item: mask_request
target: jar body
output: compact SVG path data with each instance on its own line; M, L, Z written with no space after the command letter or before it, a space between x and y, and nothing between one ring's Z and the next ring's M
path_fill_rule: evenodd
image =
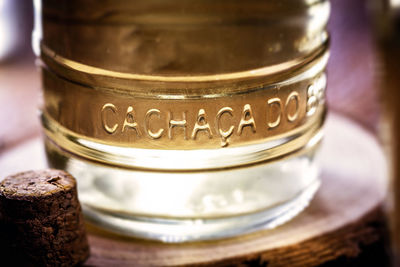
M219 238L275 226L291 218L305 207L318 187L317 148L322 136L321 129L325 115L324 94L326 83L325 68L328 56L328 40L325 28L329 12L329 3L325 1L250 1L244 6L238 1L204 2L178 1L107 1L100 6L94 1L43 1L36 8L42 20L35 30L34 47L43 62L42 73L44 104L42 116L48 159L50 166L67 170L77 178L79 194L85 212L89 219L112 230L125 234L173 242Z

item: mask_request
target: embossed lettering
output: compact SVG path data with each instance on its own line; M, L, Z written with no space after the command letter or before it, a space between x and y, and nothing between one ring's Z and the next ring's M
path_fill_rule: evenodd
M200 109L198 113L196 122L192 132L191 138L194 140L195 140L198 132L200 131L204 131L208 133L208 137L211 138L212 138L212 133L208 122L207 121L207 116L204 109Z
M152 132L150 129L150 117L151 119L152 115L156 115L159 119L161 117L160 115L160 111L157 109L152 109L148 110L145 116L145 130L148 135L149 136L153 139L157 139L161 137L164 131L165 130L161 128L156 132Z
M114 104L110 103L106 103L102 108L101 112L101 116L102 124L103 127L107 133L111 134L115 133L118 127L118 124L116 123L111 127L107 125L105 113L107 109L111 110L114 114L117 114L117 109Z
M208 141L211 146L220 145L224 148L234 142L246 142L283 134L305 122L308 116L315 114L317 108L323 104L324 98L324 87L326 83L326 77L322 76L307 87L301 88L285 88L277 92L273 91L256 99L254 96L237 99L226 98L225 106L219 106L222 102L218 101L207 103L207 106L201 106L203 102L190 100L182 106L170 102L166 105L156 106L148 106L152 104L160 104L156 102L131 103L132 106L118 107L111 103L103 104L99 118L101 122L96 122L103 135L112 134L124 134L117 137L118 141L131 141L133 137L127 134L136 135L138 139L142 136L150 140L160 139L155 146L160 145L165 141L177 139L176 145L191 148L192 146L203 145L202 138L217 139ZM174 147L174 142L165 142L167 147ZM262 129L257 129L257 123L263 123ZM128 107L125 114L121 112L125 107ZM213 103L218 103L216 107ZM168 105L170 109L166 109ZM142 105L141 107L135 105Z
M136 132L137 136L141 136L141 133L137 123L134 118L134 112L133 107L129 106L127 110L127 111L123 125L122 132L126 131L125 130L125 128L134 129Z
M229 114L232 118L233 116L233 109L229 107L222 107L217 114L216 119L216 126L218 130L218 132L221 137L221 146L224 147L228 146L229 143L228 138L233 134L234 130L234 126L232 125L230 126L228 130L224 131L225 130L221 129L220 121L223 114Z
M172 113L170 112L168 112L168 126L169 124L168 131L168 135L169 139L172 139L172 129L176 127L182 127L184 131L184 137L185 141L187 139L186 132L187 123L186 118L186 111L182 113L183 120L176 120L172 118Z
M282 104L280 98L272 98L267 101L269 108L270 113L273 106L277 106L279 111L279 114L275 120L271 122L271 121L267 123L270 130L271 129L272 129L278 126L279 126L281 120L282 108Z
M307 116L312 116L316 111L318 104L318 99L316 95L315 85L313 84L312 84L308 86L307 91L307 105L306 110L307 112Z
M240 122L238 128L237 134L240 136L242 133L243 128L249 126L252 128L253 133L257 132L256 131L256 126L254 118L252 114L251 106L249 104L245 104L243 110Z
M290 102L293 98L293 102L294 100L296 104L296 110L294 114L290 115L288 111L286 115L288 121L290 122L294 122L298 117L299 113L299 96L298 92L294 91L288 96L288 97L285 104L285 108L286 112L288 110L288 106Z

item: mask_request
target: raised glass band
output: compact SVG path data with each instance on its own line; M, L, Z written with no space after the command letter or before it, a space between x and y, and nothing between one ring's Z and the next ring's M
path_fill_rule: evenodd
M117 90L80 84L63 78L46 68L42 68L45 103L43 114L43 125L49 138L63 149L87 159L124 167L175 170L214 169L247 165L271 160L287 156L304 148L320 129L324 116L324 93L326 85L326 77L323 72L327 58L327 51L312 60L312 64L303 66L303 72L281 82L264 84L257 81L258 86L254 88L223 88L224 91L213 95L191 95L182 90L182 95L160 95L156 88L146 94L121 88ZM174 159L170 157L173 149ZM204 157L207 150L211 153ZM218 149L217 154L211 152ZM57 99L62 99L62 104Z

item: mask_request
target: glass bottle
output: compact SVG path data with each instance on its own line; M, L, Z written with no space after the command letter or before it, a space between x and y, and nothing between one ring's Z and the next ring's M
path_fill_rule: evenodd
M119 233L170 242L213 239L232 236L278 225L298 214L308 203L320 184L316 160L325 114L326 65L329 53L326 25L330 9L329 1L292 0L268 1L209 0L197 1L178 0L170 1L151 0L145 1L120 0L92 1L64 0L36 0L36 19L32 45L41 61L44 102L41 114L49 166L66 170L77 178L79 194L87 218L98 225Z

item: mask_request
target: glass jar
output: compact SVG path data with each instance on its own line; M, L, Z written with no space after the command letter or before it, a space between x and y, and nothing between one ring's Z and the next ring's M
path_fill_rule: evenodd
M63 0L36 0L35 5L37 18L33 36L33 45L41 64L44 101L42 119L49 166L66 170L77 178L79 194L86 217L98 225L119 233L170 242L179 242L220 238L276 226L295 216L307 205L320 184L316 159L325 113L324 95L326 84L325 69L328 57L328 38L326 27L330 6L328 1L291 0L267 1L210 0L194 1L181 0L167 1L151 0L143 1L123 0L91 1Z

